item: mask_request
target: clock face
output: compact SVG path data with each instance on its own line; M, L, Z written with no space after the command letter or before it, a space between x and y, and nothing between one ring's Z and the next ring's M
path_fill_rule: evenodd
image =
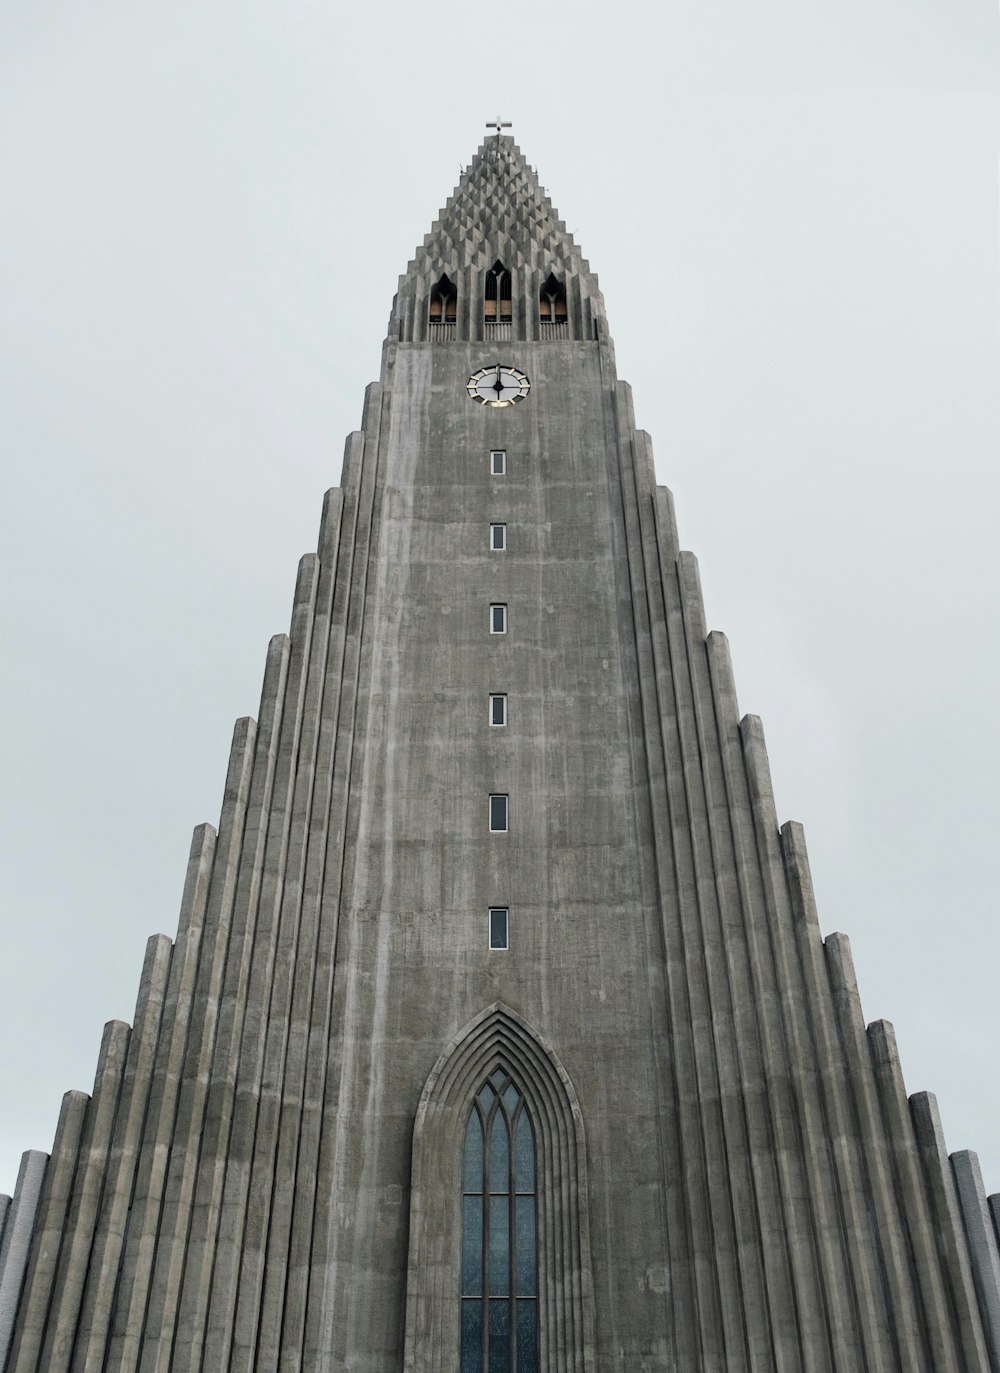
M504 408L512 405L526 397L531 386L527 376L515 367L503 364L493 364L474 373L467 383L467 391L470 398L492 408Z

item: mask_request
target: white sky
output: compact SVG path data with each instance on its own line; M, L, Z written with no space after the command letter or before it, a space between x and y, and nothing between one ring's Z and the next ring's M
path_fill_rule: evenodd
M516 7L233 3L0 0L0 455L0 646L0 875L0 1191L12 1189L22 1149L49 1148L63 1090L90 1087L104 1020L131 1017L146 935L174 931L191 826L217 818L233 719L255 711L268 636L287 627L297 557L314 546L323 490L339 480L343 436L359 423L364 384L375 377L395 282L499 108L602 281L619 362L677 504L682 542L700 558L710 624L729 633L742 707L764 717L781 816L805 822L824 929L851 935L867 1016L895 1022L908 1089L937 1092L950 1149L978 1148L989 1190L1000 1189L1000 1111L997 1100L1000 697L998 191L1000 37L996 6L965 0L778 0Z

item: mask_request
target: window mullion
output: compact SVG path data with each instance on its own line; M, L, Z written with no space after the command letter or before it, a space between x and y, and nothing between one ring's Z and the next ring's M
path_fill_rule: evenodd
M495 1116L495 1107L484 1117L483 1191L483 1220L482 1224L483 1250L482 1338L482 1362L483 1373L488 1373L489 1365L489 1339L490 1265L490 1153L492 1129Z
M517 1348L516 1319L517 1302L516 1281L516 1211L515 1146L516 1140L514 1121L519 1108L518 1104L513 1115L508 1118L508 1131L510 1147L508 1153L508 1216L509 1318L509 1364L511 1373L516 1373L517 1365Z
M488 1153L484 1152L483 1230L483 1280L482 1311L482 1362L483 1373L488 1373L489 1364L490 1249L489 1223L490 1201L488 1170L489 1172Z

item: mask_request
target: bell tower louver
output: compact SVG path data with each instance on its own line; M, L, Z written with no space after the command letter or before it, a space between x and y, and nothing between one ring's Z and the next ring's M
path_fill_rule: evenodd
M985 1197L974 1154L947 1155L932 1096L906 1094L890 1024L864 1024L846 938L820 935L801 827L778 824L760 721L739 715L726 640L706 627L695 559L679 547L672 505L617 373L598 282L503 126L482 146L398 284L381 367L322 513L317 549L299 563L289 633L270 642L258 717L236 722L219 826L195 829L177 936L150 939L133 1023L106 1026L93 1093L65 1096L51 1156L26 1154L14 1201L0 1212L0 1369L5 1373L290 1373L608 1373L612 1370L1000 1373L999 1199Z

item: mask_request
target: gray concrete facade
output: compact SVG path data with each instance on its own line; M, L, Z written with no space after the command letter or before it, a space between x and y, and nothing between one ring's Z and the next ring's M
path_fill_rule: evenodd
M846 938L820 936L801 827L778 824L760 722L739 715L725 638L706 629L695 559L679 547L669 491L656 486L649 437L635 428L628 387L618 379L599 286L511 139L486 142L399 283L378 383L368 388L360 431L347 438L342 484L326 494L317 550L299 563L290 631L270 643L258 719L236 722L219 828L195 829L177 939L150 939L133 1026L107 1026L93 1095L67 1094L49 1162L2 1220L0 1366L7 1373L191 1373L198 1369L436 1373L459 1368L463 1139L475 1096L498 1065L518 1084L533 1124L537 1173L540 1370L574 1370L1000 1373L996 1198L986 1202L974 1157L946 1155L933 1097L906 1095L890 1025L864 1023ZM468 398L468 377L498 363L520 368L532 385L520 404L491 409ZM498 259L511 271L510 320L484 318L484 275ZM454 317L431 323L430 295L445 272L455 289ZM551 274L565 290L565 316L542 321L539 293ZM509 948L488 947L489 908L509 910ZM508 797L507 828L491 832L489 797ZM506 697L505 724L491 724L490 694ZM492 605L506 607L505 633L492 633ZM505 525L505 548L493 548L490 525Z

